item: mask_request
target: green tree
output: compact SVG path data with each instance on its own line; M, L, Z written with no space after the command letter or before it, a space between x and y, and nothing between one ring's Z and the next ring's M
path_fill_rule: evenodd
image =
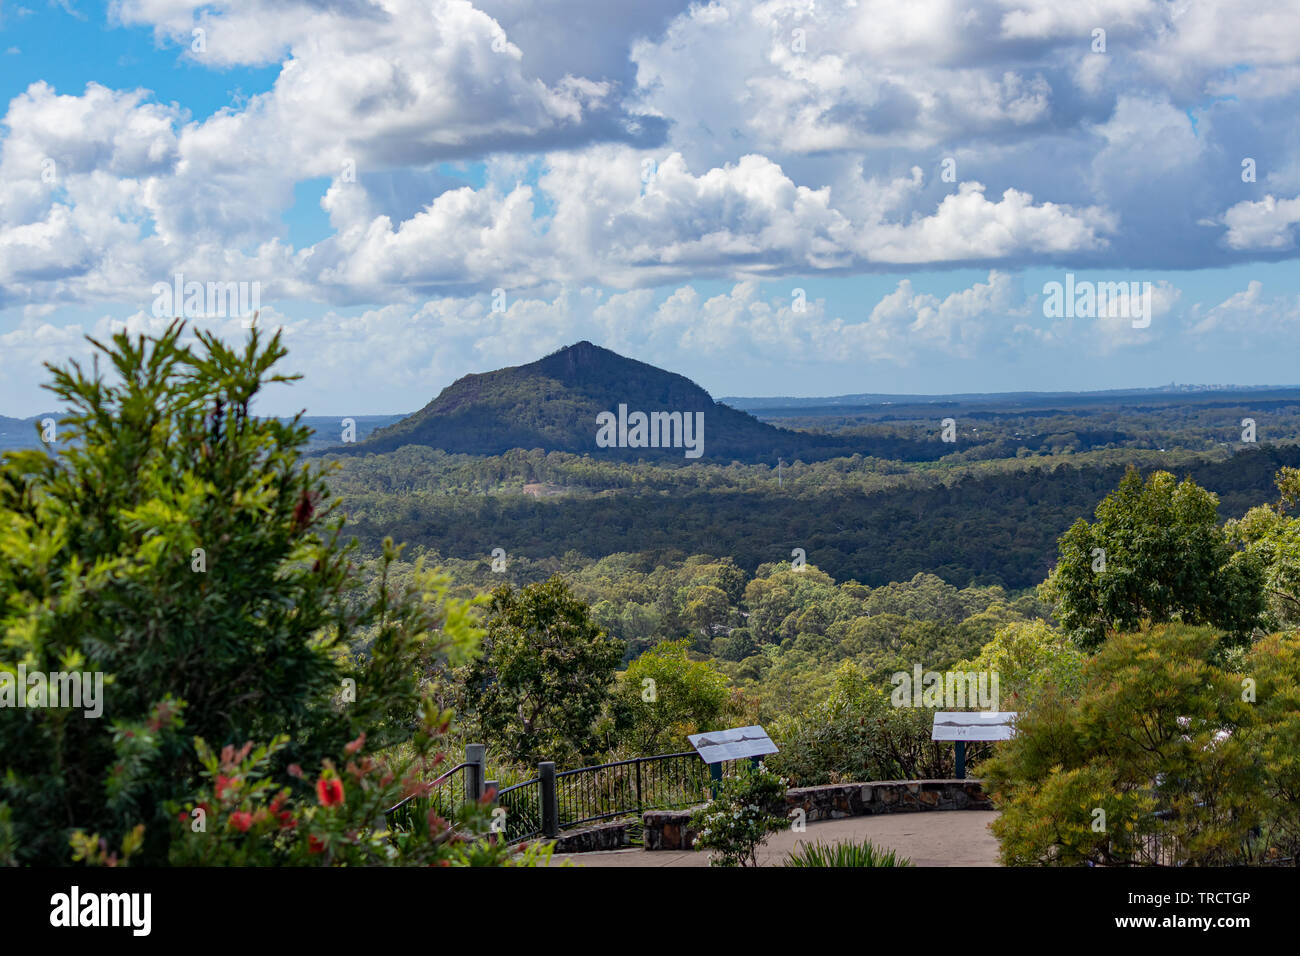
M758 642L765 643L779 640L782 623L792 614L817 601L830 603L835 596L835 583L830 576L810 565L804 565L797 571L788 564L760 566L758 575L747 584L745 591L745 604L749 610L748 627Z
M1015 736L980 767L986 786L1003 812L992 828L1000 841L1004 864L1077 865L1088 861L1110 865L1167 861L1182 864L1240 863L1243 841L1260 821L1263 804L1260 773L1249 734L1258 717L1244 697L1241 679L1212 664L1219 636L1213 629L1167 623L1139 633L1113 635L1085 666L1082 693L1073 701L1049 688L1018 714Z
M1051 628L1044 620L1028 622L1013 622L999 629L992 641L985 645L974 659L957 664L958 670L994 673L998 675L1002 710L1015 710L1024 706L1048 686L1065 696L1072 697L1079 693L1085 656L1070 640Z
M66 404L57 455L48 448L8 455L0 466L0 694L22 692L29 708L0 710L0 848L10 846L10 863L66 864L74 840L82 859L103 861L100 846L150 864L166 862L178 833L173 812L202 786L204 740L225 752L255 739L276 745L263 753L264 770L303 802L313 803L310 778L284 776L288 765L347 764L347 747L365 735L376 752L404 742L406 756L384 758L391 777L374 799L399 798L433 763L447 719L421 692L419 674L440 659L465 660L478 642L469 607L445 599L445 585L421 570L409 587L391 586L386 575L398 552L387 542L376 587L366 589L340 540L342 519L332 515L320 468L307 468L298 457L310 434L300 422L256 418L251 403L266 384L291 381L271 369L285 353L277 334L267 343L256 329L241 351L202 331L189 345L180 322L156 338L116 335L108 345L94 343L112 371L53 368L52 392ZM16 684L20 667L27 672L102 675L102 714L42 704Z
M1181 622L1212 625L1228 632L1240 644L1259 621L1263 609L1262 568L1253 555L1235 550L1227 534L1217 525L1217 496L1187 478L1179 484L1169 472L1157 471L1144 482L1136 468L1130 468L1115 491L1098 504L1093 525L1080 518L1059 540L1059 562L1043 586L1043 596L1054 604L1056 616L1066 632L1084 648L1097 648L1110 632L1135 629L1143 623Z
M799 715L779 717L772 725L770 734L781 750L765 759L773 769L801 787L848 781L946 778L953 773L953 747L930 740L934 711L924 708L891 706L890 694L852 662L844 662L835 673L832 688L819 703ZM970 754L972 762L980 757L981 750L972 747Z
M707 662L691 661L687 654L689 640L662 643L644 653L631 663L619 682L620 711L625 717L619 738L637 754L648 755L664 752L664 748L681 749L687 747L687 735L714 729L727 704L729 692L726 678Z
M1296 861L1300 858L1300 634L1272 634L1253 646L1246 658L1244 672L1254 683L1253 692L1259 719L1249 738L1248 746L1259 755L1264 775L1264 799L1260 801L1264 811L1265 829L1262 834L1265 850L1276 847L1277 855Z
M706 648L713 638L716 631L726 625L731 611L727 596L721 589L710 585L699 585L688 590L682 616L684 621L692 627Z
M1263 583L1267 604L1267 627L1294 629L1300 626L1300 519L1291 515L1300 503L1300 469L1284 467L1275 480L1282 497L1276 505L1264 505L1253 508L1240 519L1227 523L1229 537L1244 548L1263 565Z
M597 723L608 701L616 668L623 658L623 643L610 638L592 622L588 606L575 597L560 575L516 590L507 584L492 591L482 655L462 671L466 706L490 744L500 746L511 759L529 764L548 759L562 764L592 756L597 750Z
M710 649L713 656L721 660L738 662L755 652L756 647L749 629L744 627L735 627L728 633L714 638L710 645Z

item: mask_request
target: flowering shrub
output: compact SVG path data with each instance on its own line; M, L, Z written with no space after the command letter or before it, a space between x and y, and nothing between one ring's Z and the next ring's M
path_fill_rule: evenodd
M743 770L737 774L724 777L714 797L692 815L690 826L698 832L694 848L712 850L710 866L757 866L756 852L770 834L788 828L791 824L785 813L786 779L771 772L761 762L757 768Z
M481 635L470 603L449 596L450 581L422 569L399 580L393 569L401 549L386 539L370 580L362 576L321 468L302 459L311 431L302 421L257 416L252 408L263 387L292 380L273 369L286 352L278 334L267 340L256 327L242 349L178 322L156 336L114 335L92 368L52 368L51 390L68 413L59 421L60 444L0 455L0 678L13 687L21 673L64 673L102 680L101 713L39 704L0 719L0 865L326 864L419 863L474 865L536 859L538 851L516 852L485 837L487 808L470 808L455 826L434 819L416 832L389 833L382 810L417 790L437 762L449 719L434 704L424 676L439 666L464 664L477 652Z
M487 794L482 802L465 806L454 822L430 813L420 826L407 830L390 830L383 812L407 796L428 794L431 785L424 779L444 758L426 748L400 766L364 753L364 733L344 747L346 762L341 771L330 758L322 761L319 773L310 775L294 763L287 767L291 785L276 784L270 772L288 742L284 736L262 746L225 747L218 757L201 739L194 742L208 782L197 799L175 813L179 828L171 843L170 862L175 865L256 866L405 865L471 866L536 865L549 859L551 844L512 847L488 835L493 794ZM431 744L446 728L445 715L430 710L421 744Z

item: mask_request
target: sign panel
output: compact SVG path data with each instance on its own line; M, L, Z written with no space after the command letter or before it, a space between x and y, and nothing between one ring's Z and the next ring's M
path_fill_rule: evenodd
M937 712L934 716L932 731L932 741L1000 741L1009 739L1014 733L1014 722L1017 712Z
M756 725L688 736L689 740L705 762L711 764L727 761L776 753L778 749L761 726Z

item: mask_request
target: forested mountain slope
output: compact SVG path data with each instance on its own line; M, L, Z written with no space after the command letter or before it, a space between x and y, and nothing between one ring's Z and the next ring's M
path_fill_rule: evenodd
M1056 539L1081 515L1088 515L1124 475L1124 463L1077 466L1062 458L1059 463L1018 471L967 474L947 483L907 484L870 491L841 483L744 490L738 487L627 490L543 497L521 493L470 495L403 489L392 492L365 490L353 483L343 496L351 530L366 546L375 546L385 535L438 549L444 555L460 558L485 557L497 548L535 560L574 552L590 559L619 552L660 552L669 557L700 553L729 556L750 573L764 562L789 560L793 549L804 548L807 560L839 580L854 579L874 587L929 571L960 587L972 582L1020 589L1040 583L1056 558ZM1262 446L1219 461L1195 458L1172 469L1220 495L1220 518L1239 517L1248 507L1275 496L1274 476L1282 466L1300 466L1300 446Z

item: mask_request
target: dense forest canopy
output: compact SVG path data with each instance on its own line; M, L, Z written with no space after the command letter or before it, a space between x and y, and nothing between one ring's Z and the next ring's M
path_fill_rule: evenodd
M767 466L698 464L685 468L603 461L588 456L520 451L489 457L454 455L412 446L387 455L348 459L332 481L351 520L348 528L365 546L374 547L386 534L455 558L489 560L494 549L542 563L573 553L590 562L618 552L651 553L671 561L695 553L727 555L751 574L762 564L788 559L795 548L838 581L854 580L876 586L930 572L954 584L995 584L1014 590L1037 586L1054 564L1057 538L1115 487L1134 461L1147 473L1166 467L1219 495L1219 520L1237 517L1269 495L1279 468L1300 465L1300 445L1246 447L1232 455L1106 451L925 469L861 458L789 464L781 472Z
M1300 845L1293 801L1300 678L1300 444L1213 441L1214 402L1192 403L1181 413L1148 406L1142 428L1072 428L1001 453L1033 426L1017 412L942 455L658 463L539 448L474 456L411 443L387 452L302 459L311 439L301 420L258 419L250 405L284 351L277 337L234 352L209 335L188 346L175 326L157 339L118 337L103 347L124 381L113 385L75 369L55 370L53 391L69 405L60 449L49 443L0 457L0 610L9 638L0 683L28 664L108 670L117 684L112 724L65 726L57 712L4 725L6 765L0 788L0 861L231 863L528 862L535 858L483 837L490 800L456 811L464 841L447 843L448 822L433 812L391 835L373 824L393 802L425 796L429 770L484 742L492 780L527 782L545 760L572 767L684 749L690 733L762 722L780 748L768 763L793 785L952 775L953 749L929 739L935 701L891 694L901 675L946 672L997 674L991 705L1025 714L1024 732L1011 747L972 746L967 757L1005 810L998 831L1008 863L1139 862L1158 831L1182 862L1279 862ZM1082 837L1080 793L1111 793L1105 808L1136 838ZM855 428L900 428L891 440L938 444L905 416L887 425L844 420L811 435L852 441ZM1091 747L1151 718L1158 726L1150 748ZM219 820L221 841L192 840L184 824L199 811ZM1112 412L1050 409L1033 412L1055 420ZM1070 844L1044 834L1037 822L1059 818ZM228 689L238 683L251 706L229 707ZM1151 701L1169 698L1177 709L1152 716Z
M1014 591L1037 586L1054 565L1057 538L1115 488L1130 464L1146 473L1166 469L1218 495L1220 521L1238 517L1269 494L1278 469L1300 464L1300 390L1277 389L945 397L914 401L848 397L835 403L755 401L748 407L767 424L718 404L689 380L583 342L524 366L464 377L417 414L327 453L348 452L329 479L350 519L349 532L371 551L389 534L447 558L488 560L495 551L557 569L622 553L645 554L670 563L694 554L725 555L750 574L801 549L805 558L835 579L878 586L931 573L956 586L997 584ZM697 460L594 445L595 415L619 404L708 409L706 420L732 423L705 437L706 454Z

